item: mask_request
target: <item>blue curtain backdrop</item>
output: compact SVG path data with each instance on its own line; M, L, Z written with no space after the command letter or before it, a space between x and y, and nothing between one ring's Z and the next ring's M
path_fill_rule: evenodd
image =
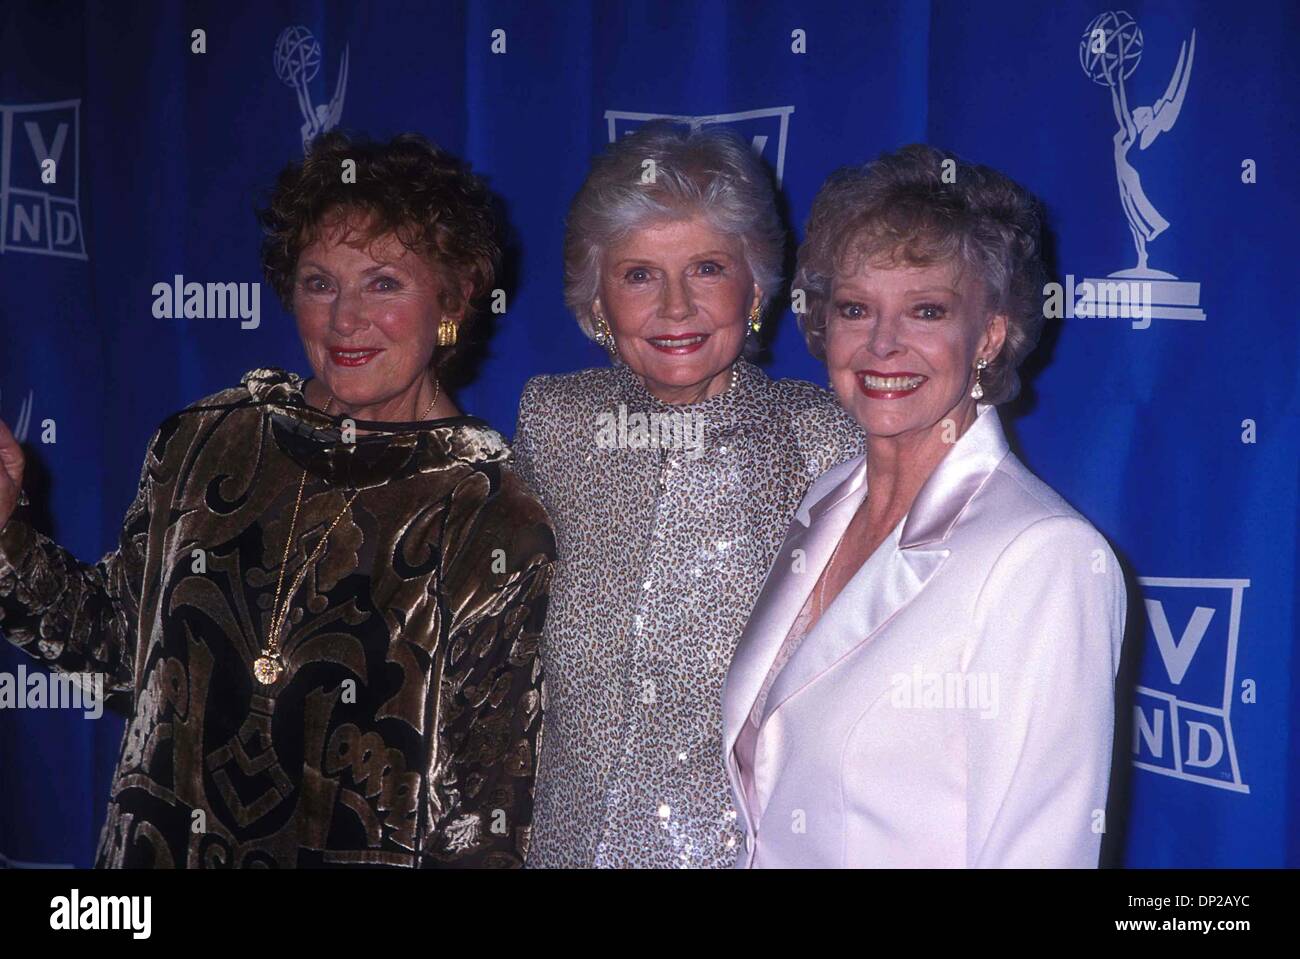
M282 164L301 155L305 115L342 97L340 127L379 136L418 130L471 161L504 200L519 241L508 303L480 376L458 399L509 436L525 379L603 362L562 308L562 218L594 152L656 114L734 125L778 172L796 236L827 173L909 142L928 141L1003 170L1043 197L1051 214L1053 266L1061 279L1105 278L1138 264L1118 177L1126 163L1167 228L1147 245L1148 269L1163 271L1153 320L1072 316L1049 324L1023 401L1003 412L1022 458L1111 538L1131 577L1132 663L1126 664L1107 861L1134 866L1275 866L1300 864L1296 665L1298 456L1294 268L1300 10L1292 0L1149 2L932 2L660 0L653 2L321 2L64 4L8 1L1 8L0 418L25 431L32 494L42 523L82 559L95 560L113 544L151 432L165 415L263 365L307 371L290 319L264 287L260 326L243 330L238 319L155 320L152 287L162 281L259 282L255 204ZM119 717L90 721L71 711L0 709L0 853L17 862L89 864L123 727ZM1160 105L1157 139L1117 160L1111 89L1079 50L1088 25L1103 20L1129 43L1124 84L1130 110ZM772 341L770 373L825 382L787 313ZM1176 68L1186 44L1186 91L1171 127ZM16 673L21 655L0 642L0 671ZM55 159L56 182L42 182L40 160ZM206 53L191 52L193 30L206 31Z

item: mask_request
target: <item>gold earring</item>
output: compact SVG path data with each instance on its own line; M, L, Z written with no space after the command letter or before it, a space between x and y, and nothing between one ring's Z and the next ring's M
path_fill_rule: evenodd
M595 339L597 343L608 352L613 355L615 348L612 332L606 320L602 314L593 311L593 316L595 331Z
M977 361L976 368L976 376L975 383L970 395L973 399L978 400L983 399L984 393L980 380L980 374L988 365L988 361L982 357Z
M446 319L444 319L439 322L437 337L438 346L443 347L453 346L457 340L458 330L455 323Z
M759 303L755 303L749 314L748 321L748 332L757 335L761 329L761 311Z

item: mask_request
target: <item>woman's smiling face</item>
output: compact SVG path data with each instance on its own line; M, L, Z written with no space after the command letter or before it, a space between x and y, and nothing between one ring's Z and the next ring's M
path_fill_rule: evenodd
M412 398L426 382L436 346L437 325L444 314L442 305L443 278L428 258L406 248L394 235L381 236L371 243L358 243L337 225L326 229L298 257L292 302L300 337L314 373L336 399L364 419L409 418Z
M745 343L747 314L758 301L758 292L739 237L717 231L702 215L648 224L604 250L596 311L606 317L621 360L643 379L650 392L667 403L692 402L721 392Z
M832 385L842 404L870 435L891 437L928 431L947 418L961 424L973 417L975 400L970 397L977 357L993 358L1001 347L1006 328L1005 317L989 314L985 285L968 270L961 270L954 261L917 267L861 262L856 269L835 275L827 305L826 360Z

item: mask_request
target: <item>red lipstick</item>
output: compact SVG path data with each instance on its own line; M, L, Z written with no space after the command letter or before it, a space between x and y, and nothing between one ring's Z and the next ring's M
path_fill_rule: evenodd
M646 338L647 342L658 351L672 355L686 355L694 352L701 348L711 334L693 332L678 334L666 334Z
M367 348L351 349L329 348L328 352L331 360L335 365L345 367L357 367L364 366L384 350Z

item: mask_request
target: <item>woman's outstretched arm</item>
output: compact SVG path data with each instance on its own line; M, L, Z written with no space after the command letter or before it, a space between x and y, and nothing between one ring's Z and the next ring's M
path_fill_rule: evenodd
M9 429L0 423L0 566L0 629L9 641L50 668L69 673L95 672L106 674L106 692L132 693L140 595L143 581L150 520L151 476L149 467L155 444L151 440L135 498L126 513L118 547L94 564L83 563L15 514L23 471L22 452Z

